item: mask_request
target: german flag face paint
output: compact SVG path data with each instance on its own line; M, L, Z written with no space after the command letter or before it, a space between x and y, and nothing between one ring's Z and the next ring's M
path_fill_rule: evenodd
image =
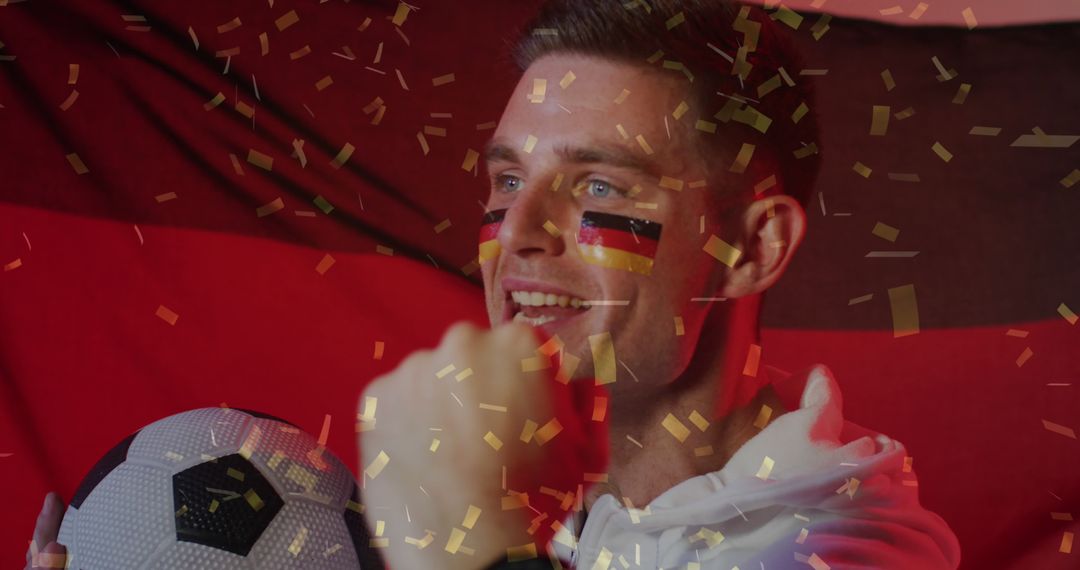
M498 234L503 220L507 211L507 209L491 210L485 214L480 231L479 240L479 263L482 264L489 260L497 258L501 252L501 248L498 239Z
M655 222L605 213L587 211L583 213L577 240L579 250L586 262L605 267L624 270L650 276L659 241L662 225Z

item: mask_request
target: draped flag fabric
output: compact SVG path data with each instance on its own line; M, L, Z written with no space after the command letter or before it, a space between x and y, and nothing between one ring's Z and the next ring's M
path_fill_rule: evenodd
M327 445L356 469L356 403L363 386L417 348L433 346L454 320L485 321L476 243L488 188L479 158L517 78L504 46L536 2L435 2L418 7L391 1L242 0L228 3L0 0L0 479L4 508L0 566L21 566L42 496L56 489L66 501L95 459L132 431L165 415L196 407L226 405L270 412L314 433L329 424ZM1080 358L1080 223L1080 88L1075 53L1080 27L1072 23L999 28L901 27L806 13L800 21L784 16L808 61L792 80L816 80L825 169L807 211L810 233L787 274L765 299L762 370L779 376L821 361L832 367L844 392L846 417L904 441L914 461L922 503L945 518L961 540L964 568L1065 568L1077 565L1072 545L1080 512Z

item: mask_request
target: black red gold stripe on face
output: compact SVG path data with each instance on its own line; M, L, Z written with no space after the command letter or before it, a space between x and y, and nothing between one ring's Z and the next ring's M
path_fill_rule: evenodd
M656 222L606 213L586 211L582 216L580 230L577 237L579 251L586 262L604 267L624 270L650 276L659 241L662 225Z
M482 223L479 236L479 263L482 264L489 260L497 258L501 252L501 248L498 239L498 234L503 220L507 211L507 209L491 210L485 214Z

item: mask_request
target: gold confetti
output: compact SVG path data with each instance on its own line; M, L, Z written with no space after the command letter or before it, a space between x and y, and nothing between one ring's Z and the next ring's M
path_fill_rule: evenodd
M256 208L257 217L261 218L281 210L284 209L284 201L279 197L267 204Z
M635 138L635 139L646 154L649 155L653 154L653 150L646 140L645 140L644 136L639 134Z
M591 420L594 421L604 421L606 416L608 399L607 397L597 396L594 400L594 405Z
M543 225L543 229L545 229L552 237L557 238L561 236L561 232L557 226L550 220L547 220Z
M237 101L235 106L235 110L245 117L250 119L254 116L255 110L253 107L242 101Z
M767 425L771 417L773 410L769 405L763 405L762 406L752 426L762 429Z
M949 162L953 157L952 153L951 153L939 142L935 142L931 149L945 162Z
M812 570L830 570L831 567L826 563L814 552L807 560L806 562L811 566Z
M733 269L742 254L742 251L715 235L711 235L709 239L703 248L704 251L719 261Z
M259 34L261 54L263 56L268 55L269 51L268 35L264 32Z
M1063 301L1057 308L1057 312L1071 325L1075 325L1078 321L1078 317L1075 312L1070 309Z
M425 136L423 132L417 132L416 136L419 143L422 151L425 156L429 154L430 148Z
M400 27L404 24L410 12L410 7L404 2L399 2L394 15L391 21L393 25Z
M369 466L364 469L364 473L369 479L374 479L381 473L388 463L390 459L388 455L384 451L380 451L379 453Z
M716 133L718 127L716 123L698 119L695 123L695 129L701 131L711 133Z
M347 141L330 163L334 169L339 169L346 163L353 153L356 148Z
M929 5L925 3L920 2L908 15L908 17L914 20L918 20L929 7Z
M563 427L557 418L553 418L543 426L536 430L534 437L538 444L542 446L551 440L562 431Z
M451 530L450 536L444 548L446 552L453 554L457 553L461 547L467 533L456 527Z
M672 115L676 120L680 119L689 109L689 107L685 100L679 103L679 104L673 112Z
M436 452L439 447L441 442L438 438L433 438L433 439L429 447L429 451L433 453Z
M735 173L744 173L753 155L756 146L748 143L743 143L729 171Z
M802 102L796 109L792 114L791 118L794 123L798 123L807 113L809 109L805 102Z
M1078 182L1080 182L1080 169L1075 169L1059 182L1064 188L1070 188Z
M802 16L781 3L779 8L770 17L783 23L796 30L799 28L803 20Z
M169 192L155 196L155 200L160 203L172 200L177 198L177 194L174 192Z
M757 90L758 98L761 98L781 86L781 76L779 73L768 80L763 82L759 85Z
M333 80L331 76L327 75L314 84L318 91L322 91L324 90L333 84Z
M1016 360L1015 363L1018 368L1023 366L1033 355L1033 352L1030 347L1024 348L1024 350Z
M852 168L852 170L861 176L865 178L869 178L872 173L872 169L869 167L858 161L856 161Z
M755 344L750 344L748 350L743 369L742 374L746 376L755 377L757 376L760 360L762 348L761 345Z
M321 275L325 275L325 273L335 264L335 260L330 254L325 254L323 258L319 262L315 268L315 271Z
M524 545L508 547L506 550L507 561L511 563L524 560L535 559L538 555L535 543L529 543Z
M559 84L562 89L566 89L573 83L577 76L571 71L567 71L567 72L560 81Z
M254 489L250 489L245 492L243 496L251 508L256 511L261 510L265 504L264 502Z
M677 440L681 443L685 442L691 431L677 418L673 414L668 413L662 422L662 426Z
M505 511L508 510L514 510L526 507L528 506L528 498L526 494L522 493L522 494L513 493L509 495L501 498L501 510Z
M526 153L531 153L537 144L538 138L531 134L527 136L525 142L523 146L523 151Z
M799 159L816 154L817 154L818 150L816 143L811 143L808 145L806 145L799 149L793 152L794 157Z
M564 179L564 175L562 172L558 172L550 187L552 191L558 191Z
M705 446L694 448L694 453L695 457L704 457L712 455L714 452L714 448L710 445Z
M478 404L479 409L504 413L509 409L505 406L500 406L491 404L482 403Z
M474 374L473 370L471 368L467 368L457 373L454 378L458 383L470 377Z
M275 20L275 25L279 31L283 31L300 20L295 10L291 10Z
M539 425L535 422L531 420L526 420L519 438L523 443L528 443L532 440Z
M886 91L892 91L896 85L890 70L886 69L881 72L881 76L886 89Z
M373 360L381 360L384 354L385 346L385 341L375 341L374 345L374 349Z
M810 30L815 40L816 41L820 40L830 29L829 23L833 17L829 14L822 14L818 20L811 26ZM810 7L817 8L813 3ZM824 2L824 0L819 1Z
M682 317L676 316L674 317L675 335L678 336L683 336L685 333L684 325Z
M588 337L593 360L596 385L602 385L612 383L616 381L616 358L612 338L609 332L596 335L592 335Z
M1044 420L1042 422L1045 429L1052 432L1073 439L1077 439L1074 430L1065 426Z
M966 83L962 83L952 101L953 104L963 104L969 94L971 90L971 84Z
M920 176L916 173L887 173L887 177L891 180L895 181L912 182L920 182Z
M451 227L451 219L445 219L434 227L434 231L438 234L441 233L450 227Z
M289 545L288 550L294 557L298 556L306 542L309 532L309 531L305 526L301 524L300 528Z
M530 102L535 104L539 103L543 103L546 93L547 80L543 78L534 78L533 83L532 92L526 97Z
M468 508L462 524L466 529L472 530L483 510L470 504Z
M462 170L470 172L476 167L480 155L478 152L470 148L467 151L461 167Z
M969 30L974 29L978 24L974 13L971 7L966 7L961 13L966 25Z
M888 16L895 15L899 14L903 12L903 8L899 6L895 6L879 10L879 13L884 16Z
M71 153L66 155L66 158L76 174L80 175L88 173L89 171L82 159L81 159L77 153Z
M226 23L217 26L217 31L219 34L228 32L237 28L241 26L242 23L239 17L235 17L234 19Z
M895 242L899 234L899 230L881 222L877 222L872 231L872 234L885 240L891 242Z
M762 480L768 480L770 474L775 464L774 460L766 455L756 475L756 477Z
M872 122L869 134L872 136L884 136L887 132L890 115L890 106L885 106L873 105Z
M224 94L219 91L212 99L203 105L204 110L208 111L218 106L227 99Z
M170 325L175 325L178 319L179 315L163 305L160 305L156 311L155 315Z
M665 176L661 176L659 183L660 187L677 191L682 191L684 184L682 180Z
M1070 135L1048 135L1045 133L1039 132L1035 134L1021 135L1009 145L1013 147L1038 148L1067 148L1071 146L1078 140L1080 140L1080 136Z
M667 30L671 30L681 24L685 22L685 13L681 11L667 20L665 24Z
M267 171L272 171L273 165L273 158L267 155L253 149L249 149L249 152L247 156L247 162Z
M502 448L503 443L493 432L489 431L483 437L484 441L496 451Z
M689 420L702 432L706 431L710 424L705 417L695 410L689 415Z
M916 295L914 285L911 284L888 289L888 293L893 323L894 338L901 338L919 333L919 318Z
M451 83L455 81L455 73L451 73L436 77L432 79L432 85L436 87Z
M1061 553L1070 554L1072 550L1072 547L1074 539L1074 533L1066 530L1063 534L1061 542L1059 546L1059 552Z

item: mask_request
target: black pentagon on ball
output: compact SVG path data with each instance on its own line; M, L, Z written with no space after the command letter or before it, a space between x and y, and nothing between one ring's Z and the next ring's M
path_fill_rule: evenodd
M180 541L192 542L246 556L278 512L284 505L284 501L254 465L239 454L232 454L199 464L173 475L173 495L176 512L176 538Z
M385 570L385 565L379 553L370 543L371 536L363 515L358 510L361 500L361 495L358 487L354 482L351 495L351 503L347 504L343 513L345 525L353 543L360 564L360 568L364 570Z
M128 451L133 441L139 432L134 432L107 452L91 469L83 479L71 500L70 506L75 509L79 509L85 500L103 479L117 467L126 461Z

